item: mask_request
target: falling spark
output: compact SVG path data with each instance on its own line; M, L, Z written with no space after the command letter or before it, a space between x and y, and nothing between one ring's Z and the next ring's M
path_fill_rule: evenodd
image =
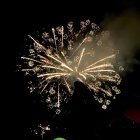
M37 78L38 82L35 86L35 84L31 84L32 93L33 89L39 91L40 93L47 103L49 108L56 108L56 114L59 114L62 107L64 103L68 101L69 97L73 95L74 86L74 82L78 80L84 84L92 93L95 99L100 103L102 103L102 108L105 110L110 103L112 99L116 98L116 94L119 94L120 92L116 85L119 85L121 81L121 78L114 68L116 55L113 50L108 52L112 52L107 54L108 50L105 52L106 56L101 54L102 48L106 48L103 43L104 39L103 39L106 34L106 31L100 33L99 28L95 23L91 23L90 20L80 22L80 31L74 31L73 22L69 22L67 26L67 30L64 30L64 26L60 26L56 28L52 28L52 33L43 33L42 37L44 41L40 43L30 35L28 36L33 42L32 48L29 47L29 55L20 57L24 60L24 67L20 70L28 73L32 72L30 75ZM96 54L97 49L101 51ZM96 37L96 34L101 37ZM32 79L32 83L35 81ZM121 65L121 69L123 69Z

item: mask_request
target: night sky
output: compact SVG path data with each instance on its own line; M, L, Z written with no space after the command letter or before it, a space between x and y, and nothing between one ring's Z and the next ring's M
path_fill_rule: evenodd
M37 140L42 139L30 132L30 129L35 127L41 123L47 124L48 122L51 126L52 130L45 134L43 139L50 140L58 136L62 136L68 140L89 140L117 139L125 139L130 137L134 139L139 134L135 131L140 130L140 88L139 90L140 82L139 83L140 75L140 43L138 35L140 35L140 19L139 21L140 14L138 0L125 0L109 1L93 0L92 3L82 2L77 5L71 1L66 2L63 6L59 3L57 7L54 7L53 4L57 5L57 3L33 3L30 6L27 2L19 3L18 6L13 6L6 17L9 19L8 26L8 30L10 33L10 39L8 43L8 56L10 61L12 76L8 82L11 86L6 88L8 99L8 119L12 125L10 126L13 138L28 140L32 139ZM87 18L104 28L110 29L116 35L112 35L116 38L118 45L124 43L124 48L119 48L122 56L124 56L122 61L125 67L126 72L123 73L122 77L123 79L120 88L122 92L112 103L107 110L102 110L100 106L93 98L85 86L78 82L75 83L75 89L73 97L67 105L63 109L61 115L56 115L48 111L46 106L41 103L39 95L31 95L27 94L25 78L21 73L16 73L16 65L26 43L28 33L29 34L35 35L39 32L40 33L45 29L57 26L58 25L65 25L69 21L73 21L78 23L82 20L86 20ZM128 19L128 23L124 21ZM9 18L12 17L12 20Z

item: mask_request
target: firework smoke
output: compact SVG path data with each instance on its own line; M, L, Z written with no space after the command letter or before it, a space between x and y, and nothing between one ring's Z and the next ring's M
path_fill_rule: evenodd
M105 29L106 28L111 32L110 41L111 39L114 43L114 48L120 50L121 62L124 65L125 69L125 75L131 73L135 71L134 65L139 65L140 63L139 53L140 51L140 41L139 37L140 33L140 16L139 12L133 9L129 9L118 15L112 16L109 15L105 17L105 19L102 23L102 27L103 25Z
M100 31L98 26L94 23L89 20L80 22L80 28L78 31L74 28L74 24L72 21L68 23L66 27L64 26L59 26L55 28L52 28L50 32L43 32L41 41L39 41L31 35L28 36L32 41L32 46L29 46L29 51L28 55L23 56L20 58L24 60L22 66L21 71L25 72L26 75L29 76L29 85L30 92L38 92L42 96L42 100L47 103L47 104L50 109L55 108L56 114L59 114L64 103L66 103L73 94L74 86L74 81L79 81L83 83L90 90L94 97L98 102L102 104L102 108L106 109L111 102L111 99L116 99L116 94L120 94L121 91L116 87L121 83L121 78L117 71L118 64L116 61L117 54L111 47L112 44L108 41L109 33L108 31ZM119 70L124 70L120 65Z

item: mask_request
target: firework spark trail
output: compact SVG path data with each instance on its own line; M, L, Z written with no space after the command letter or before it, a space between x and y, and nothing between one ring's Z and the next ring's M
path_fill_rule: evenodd
M46 84L45 85L42 89L40 93L42 93L48 85L49 83L49 82Z
M56 58L52 56L48 55L47 56L60 63L62 67L69 69L71 71L72 71L74 70L69 67L67 65Z
M68 73L45 73L47 74L42 74L37 77L41 77L50 76L55 75L53 76L57 75L55 76L59 75L63 75L61 76L66 75L68 75Z
M37 41L30 35L29 36L30 39L33 40L33 49L29 49L30 54L27 57L23 56L20 58L23 59L25 63L25 67L20 70L28 73L33 72L36 76L38 81L38 85L30 85L36 90L38 88L43 99L45 98L47 103L49 108L61 108L65 101L67 101L72 94L74 84L73 83L78 80L79 81L86 85L88 89L94 93L94 97L100 104L102 99L102 108L105 109L109 103L105 100L112 100L109 98L113 97L120 92L115 85L120 83L121 79L110 60L114 60L116 56L114 52L110 54L106 55L106 57L98 59L97 61L93 61L96 54L91 55L96 48L97 47L93 47L89 52L87 48L89 43L92 44L92 38L96 38L95 35L99 28L95 23L91 23L89 20L83 21L80 24L80 31L74 31L73 22L69 22L67 26L68 31L64 30L64 26L53 28L51 34L45 32L42 37L45 42L44 44ZM98 35L101 36L99 40L103 45L102 35L105 36L104 32ZM93 44L99 44L98 40ZM47 94L46 98L43 93ZM79 44L75 47L78 42ZM59 111L56 112L59 113Z
M60 99L59 96L60 98L59 87L59 83L58 85L58 101L57 106L59 109L60 105Z
M84 47L83 49L80 56L79 62L78 62L76 71L78 71L79 66L81 62L85 49Z
M98 63L99 63L108 59L113 58L115 57L114 53L113 55L106 57L92 64L87 67L88 68L89 68L97 64Z
M116 71L112 70L107 70L102 69L98 70L88 71L89 73L92 72L96 73L101 72L110 72L111 73Z
M39 49L46 51L46 48L36 41L32 36L28 35L30 39L31 38L32 39L38 48Z
M63 47L63 39L64 27L62 25L62 49Z
M86 40L88 38L84 38L82 42L80 43L76 49L72 54L71 56L73 56L76 52L82 45Z
M101 68L111 67L112 69L113 65L111 64L103 64L89 68L86 69L82 72L86 72L87 71L96 69Z
M52 28L53 35L55 44L56 50L57 48L56 37L54 28Z
M69 92L71 91L69 84L68 84L66 79L64 77L64 83L65 81L66 87L67 87Z
M65 71L66 73L67 70L53 66L48 66L44 65L41 67L46 68L51 68L57 70Z
M40 61L38 61L34 59L26 57L21 57L21 59L24 59L36 62L42 64L42 62Z

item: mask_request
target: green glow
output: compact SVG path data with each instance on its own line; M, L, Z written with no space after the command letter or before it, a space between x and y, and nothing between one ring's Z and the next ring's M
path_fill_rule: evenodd
M52 139L54 140L66 140L66 139L59 137L57 138Z

